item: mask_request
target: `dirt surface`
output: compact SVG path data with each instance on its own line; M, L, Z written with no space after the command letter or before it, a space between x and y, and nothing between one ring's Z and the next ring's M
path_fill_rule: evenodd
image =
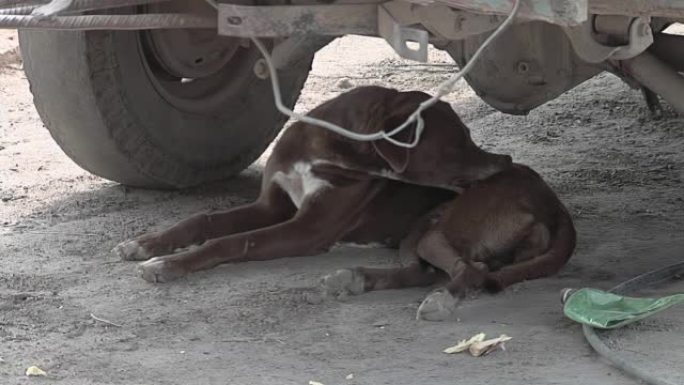
M684 203L682 199L684 120L671 114L659 121L651 120L639 94L611 75L601 75L522 118L500 114L480 101L465 83L448 99L472 129L476 142L491 150L509 154L539 171L571 210L580 236L575 256L558 277L519 284L496 296L480 295L461 305L459 322L415 322L415 310L429 289L377 292L341 301L311 303L309 296L321 275L339 268L358 265L391 265L399 263L394 250L340 247L322 256L225 266L167 284L151 285L136 276L136 263L122 263L108 252L116 243L150 229L160 228L197 211L230 207L255 198L263 159L231 181L182 192L165 192L130 189L91 175L77 167L57 147L37 117L15 47L14 33L0 33L0 358L0 384L307 384L311 379L326 384L573 384L624 384L633 382L600 361L584 342L579 327L562 316L558 295L560 288L586 286L606 288L637 274L681 260L684 255ZM455 71L450 58L436 51L429 66L400 61L379 39L346 38L334 42L317 56L314 68L297 108L304 111L352 86L363 84L391 85L398 88L430 90ZM682 383L682 311L674 310L640 327L611 336L614 348L632 351L640 361L655 363L671 381ZM443 349L480 331L513 336L506 349L482 358L442 354ZM47 371L48 379L27 379L23 372L33 364ZM119 325L115 326L94 319L91 315Z

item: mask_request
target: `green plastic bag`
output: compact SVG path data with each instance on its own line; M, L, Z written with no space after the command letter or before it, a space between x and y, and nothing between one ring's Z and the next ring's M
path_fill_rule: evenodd
M674 305L684 301L684 294L678 294L657 298L643 298L627 297L595 289L584 288L567 294L564 301L564 314L569 318L577 322L601 329L611 329L621 327L664 310Z

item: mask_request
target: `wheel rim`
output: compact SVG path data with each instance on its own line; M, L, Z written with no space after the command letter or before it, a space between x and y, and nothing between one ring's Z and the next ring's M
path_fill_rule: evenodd
M235 62L244 59L244 44L242 39L219 36L215 30L195 29L169 29L163 30L139 31L139 47L147 74L156 90L168 103L181 110L189 112L204 113L221 108L221 102L234 95L234 83L238 80L243 80L246 74L235 73L234 68L242 67ZM147 12L160 13L176 12L215 13L205 2L184 0L147 5Z

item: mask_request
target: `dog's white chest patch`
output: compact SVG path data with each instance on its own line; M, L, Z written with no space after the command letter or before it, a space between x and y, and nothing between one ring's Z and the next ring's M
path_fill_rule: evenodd
M324 179L318 178L311 172L311 163L303 162L298 162L293 165L291 170L286 173L279 171L273 175L273 182L279 185L282 189L286 191L297 208L300 208L305 199L313 195L324 188L333 187L330 183Z

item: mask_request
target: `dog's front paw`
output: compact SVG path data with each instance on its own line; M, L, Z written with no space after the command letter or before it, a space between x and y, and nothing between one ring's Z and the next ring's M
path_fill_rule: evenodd
M171 262L161 257L155 257L139 264L138 269L139 273L144 280L153 283L157 283L168 282L179 278L187 274L187 272L176 266Z
M416 318L417 320L436 321L443 321L453 319L455 318L455 310L459 302L459 299L454 297L445 289L440 289L429 294L423 301L418 308Z
M149 252L144 249L137 240L128 240L120 243L112 249L112 253L113 253L121 259L127 261L144 261L149 259L153 256Z
M329 274L320 279L324 294L329 297L343 297L347 295L357 295L364 292L365 279L362 273L352 269L339 269L335 273Z

